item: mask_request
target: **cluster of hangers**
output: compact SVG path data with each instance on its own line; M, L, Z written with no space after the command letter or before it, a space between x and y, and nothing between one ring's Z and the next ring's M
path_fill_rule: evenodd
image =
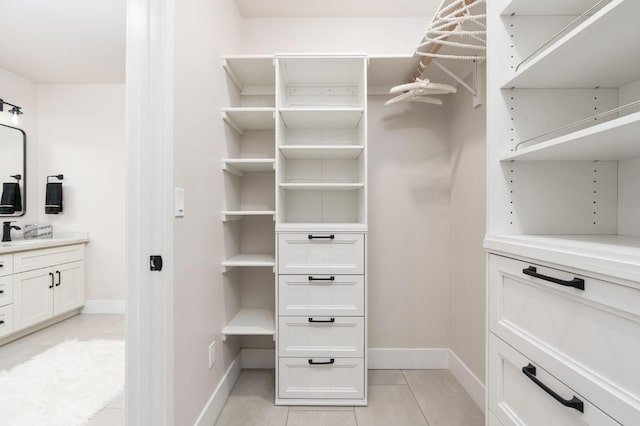
M445 0L426 30L415 51L415 55L422 58L419 62L418 67L410 82L392 88L389 93L397 95L384 104L389 105L404 102L418 102L442 105L443 101L433 95L456 93L457 89L452 85L433 82L423 77L426 68L432 63L442 70L470 91L475 91L437 59L469 60L476 61L485 59L486 41L486 35L485 14L478 12L477 7L487 0L455 0L445 6ZM444 47L450 47L449 51L440 51Z

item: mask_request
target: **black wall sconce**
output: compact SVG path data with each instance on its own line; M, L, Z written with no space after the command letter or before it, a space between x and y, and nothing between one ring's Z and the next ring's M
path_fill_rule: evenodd
M11 108L8 112L12 114L13 118L13 121L14 125L17 125L19 121L19 116L23 114L22 108L14 104L7 102L0 98L0 112L4 112L4 106L7 105L11 107Z

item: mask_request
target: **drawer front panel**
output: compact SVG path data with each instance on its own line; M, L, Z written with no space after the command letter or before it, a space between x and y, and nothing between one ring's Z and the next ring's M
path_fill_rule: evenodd
M13 272L13 254L9 254L7 255L0 255L0 277L2 276L11 275Z
M46 249L29 251L14 253L14 270L16 273L28 271L76 261L84 260L84 244L77 244L75 245L64 246Z
M364 356L364 317L342 317L310 316L308 317L279 317L279 356L286 357L354 357L360 358Z
M541 349L568 364L585 368L594 388L599 386L603 379L635 402L636 410L640 407L640 364L637 359L640 352L640 290L587 277L579 276L534 264L537 273L567 281L577 278L584 279L584 290L569 288L523 274L523 269L530 268L532 264L497 256L490 256L490 330L525 354ZM589 394L590 400L598 405L610 403L613 398L603 398L602 404L599 397ZM559 373L548 364L553 374Z
M336 234L326 233L284 234L280 233L278 238L279 242L279 274L364 274L364 234Z
M280 275L279 280L279 314L291 316L300 315L315 315L360 316L364 315L364 276L358 275Z
M294 399L324 398L333 399L364 399L364 382L365 378L364 363L363 358L332 358L334 362L330 364L310 365L309 360L316 363L330 362L331 358L279 358L279 397L285 399L289 398Z
M490 334L489 347L489 409L499 420L504 426L517 425L561 425L566 426L581 425L616 426L620 424L594 406L582 396L547 372L533 361L527 358L495 336ZM523 368L530 364L535 366L535 378L566 401L576 397L583 403L583 412L563 405L524 374Z
M0 338L10 334L14 331L13 322L13 305L9 305L0 307Z
M4 276L0 277L0 306L4 306L13 303L13 276L9 275L10 276Z

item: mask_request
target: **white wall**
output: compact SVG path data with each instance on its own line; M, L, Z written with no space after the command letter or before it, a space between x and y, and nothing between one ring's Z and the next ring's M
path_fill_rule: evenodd
M460 86L458 93L448 97L446 106L451 148L451 292L451 348L476 376L480 381L485 382L485 255L482 247L486 222L486 98L481 107L473 109L471 94Z
M242 51L247 54L268 54L294 52L299 53L308 52L340 52L378 54L412 54L414 48L420 39L430 19L429 18L303 18L293 19L289 18L247 19L242 20ZM432 0L434 12L440 1Z
M387 97L369 97L368 109L369 137L369 232L368 236L369 344L370 348L449 348L450 317L449 266L450 262L449 235L450 220L449 197L449 158L448 131L445 110L441 107L416 103L387 107L383 105Z
M175 74L174 78L175 100L174 104L175 152L175 185L185 189L185 217L175 220L174 251L175 255L174 300L174 343L175 347L174 408L176 425L192 425L195 421L238 352L237 342L222 343L220 333L225 324L223 283L220 265L223 259L223 236L220 215L224 196L221 163L225 146L224 122L220 119L220 108L229 104L221 55L239 53L240 18L233 0L182 0L175 3ZM216 338L216 362L212 370L208 368L208 346Z
M91 240L86 249L86 299L92 301L121 301L125 298L125 111L125 86L115 85L38 85L38 116L39 164L37 178L29 183L29 194L37 194L37 202L29 206L30 215L37 211L37 220L42 223L51 223L56 231L89 231ZM64 174L64 213L59 215L44 215L46 175Z
M38 165L37 110L37 87L34 83L23 77L0 68L0 97L6 101L22 107L24 114L20 116L20 122L17 127L26 132L27 138L27 212L25 216L14 218L20 226L29 223L37 222L38 216L38 197L36 189L38 178ZM0 123L13 126L12 119L5 106L5 111L0 114ZM0 216L0 221L7 220Z

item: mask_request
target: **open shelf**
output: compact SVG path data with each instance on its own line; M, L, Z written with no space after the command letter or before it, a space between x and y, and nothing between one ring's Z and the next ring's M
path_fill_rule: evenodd
M364 145L281 145L279 148L283 155L288 159L316 159L321 160L328 159L341 159L345 160L356 159L363 153Z
M271 55L233 55L223 57L223 67L234 83L241 91L243 95L275 95L275 74L274 57Z
M637 282L640 281L640 237L619 235L496 235L485 237L484 247L494 253L502 253L507 256L520 256L538 259L561 265L583 269Z
M640 157L640 111L556 138L502 156L499 161L615 161Z
M272 254L240 254L222 262L223 272L224 273L235 267L275 267L275 256Z
M222 221L225 222L229 221L242 220L246 216L273 216L275 219L275 214L276 214L275 210L238 211L236 210L234 211L222 211Z
M595 87L610 88L619 88L640 78L640 55L635 54L638 50L638 40L640 40L640 25L637 25L637 18L640 14L640 1L614 0L523 65L503 84L501 88L591 88ZM615 32L615 41L605 35Z
M339 107L323 108L283 108L279 110L285 125L290 128L354 128L358 126L363 114L363 108L343 108Z
M222 109L222 119L226 122L235 130L241 134L246 130L270 130L275 129L274 113L275 109L272 107L231 107Z
M244 172L268 172L274 170L275 159L225 159L223 162L223 170L239 176L242 176Z
M222 329L223 340L226 340L226 336L237 335L235 336L250 335L254 336L259 335L275 335L275 326L274 313L268 309L240 309L229 323Z
M323 191L328 190L356 190L360 189L364 187L364 183L323 183L320 182L316 183L280 183L280 188L287 190L306 190L304 191L313 190Z
M538 0L534 1L528 0L510 0L501 13L502 16L521 15L534 15L539 16L558 15L579 16L595 4L597 0Z

